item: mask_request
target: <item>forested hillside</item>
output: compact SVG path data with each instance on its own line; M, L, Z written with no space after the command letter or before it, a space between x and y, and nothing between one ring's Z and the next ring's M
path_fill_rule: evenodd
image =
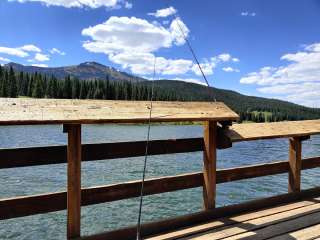
M63 79L59 79L52 75L50 76L34 73L15 72L12 68L4 68L0 66L0 97L17 97L21 96L39 98L57 98L80 99L101 99L124 100L149 100L152 87L152 82L147 80L138 82L125 80L119 81L111 80L107 74L104 79L88 80L82 80L73 77L67 76ZM225 103L239 114L242 120L257 122L291 120L316 119L320 117L320 109L314 109L279 100L256 97L246 96L233 91L211 88L196 84L170 80L160 80L154 82L154 100L159 101L214 101L214 99Z

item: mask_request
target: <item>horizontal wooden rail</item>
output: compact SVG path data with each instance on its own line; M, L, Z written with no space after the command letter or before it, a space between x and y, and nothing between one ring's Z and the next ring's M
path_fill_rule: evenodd
M58 192L47 194L30 196L6 199L0 200L0 210L1 214L0 219L6 219L31 215L36 214L62 210L66 209L66 200L67 196L66 192ZM83 206L126 199L140 196L140 191L141 181L133 181L129 182L82 189L81 196ZM226 169L217 170L217 183L222 183L265 176L279 174L288 172L290 164L286 161L279 162ZM194 173L145 180L145 195L149 195L186 189L200 187L203 185L203 172ZM320 167L320 157L304 159L302 162L302 169L308 169Z
M0 169L23 167L56 164L67 163L67 146L62 145L60 146L54 146L36 147L22 148L0 149ZM89 144L82 144L82 161L89 161L104 160L122 158L126 158L144 156L146 141L138 141L134 142L121 142L111 143ZM151 140L149 144L149 155L155 155L181 153L186 153L190 152L203 151L204 142L202 138L187 138L185 139ZM228 139L223 135L223 131L219 131L220 133L218 140L217 147L222 149L230 147L231 142L255 140L257 139ZM274 136L275 139L280 136Z
M19 148L13 149L0 149L0 169L21 167L43 165L66 163L67 161L67 146L49 146L47 147ZM123 142L113 143L91 144L86 144L82 145L82 157L83 161L90 161L110 159L144 156L146 141L137 141L135 142ZM176 153L194 152L203 150L203 138L189 138L187 139L154 140L149 142L149 149L148 151L149 155L171 154Z

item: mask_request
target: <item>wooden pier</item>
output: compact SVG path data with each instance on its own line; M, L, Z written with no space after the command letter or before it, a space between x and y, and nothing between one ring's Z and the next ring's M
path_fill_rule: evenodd
M320 197L320 187L304 190L300 188L302 170L320 167L320 157L302 159L302 141L309 139L311 135L320 134L320 120L290 122L268 123L232 124L239 117L222 103L188 102L154 102L152 122L200 121L204 123L204 133L203 138L152 140L149 147L149 155L156 155L203 151L204 171L172 176L167 176L146 180L144 194L149 195L186 189L202 187L204 208L201 212L142 225L142 235L147 239L251 239L314 239L320 236L320 207L318 197ZM4 199L0 199L0 220L58 211L67 209L67 239L135 239L136 230L134 226L105 233L98 233L93 236L82 236L80 226L81 206L96 204L138 197L140 193L141 180L87 188L81 188L81 162L144 156L146 141L88 144L81 144L81 124L121 123L147 123L150 104L146 102L80 100L18 99L0 99L0 126L15 125L61 124L68 140L67 146L55 146L11 149L0 149L0 169L55 164L68 163L68 182L67 191ZM229 148L236 142L288 137L289 160L227 169L216 169L217 149ZM215 207L216 191L216 184L277 174L288 173L288 193L235 205Z

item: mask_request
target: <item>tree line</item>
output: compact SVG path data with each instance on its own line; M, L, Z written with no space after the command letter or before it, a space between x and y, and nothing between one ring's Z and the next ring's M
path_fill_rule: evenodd
M106 79L82 80L68 76L63 79L58 79L54 76L49 76L36 73L15 72L12 67L8 68L0 66L0 97L16 97L23 96L37 98L83 99L98 99L121 100L149 100L152 90L152 85L149 81L145 82L118 81L110 80L107 74ZM216 99L225 103L240 115L240 122L246 121L259 122L271 122L289 120L300 120L320 118L320 110L297 105L277 100L244 96L235 92L225 90L213 89L208 89L214 91ZM159 101L213 101L213 95L209 93L207 88L199 85L192 85L180 82L168 81L163 80L155 83L153 88L154 94L154 100Z
M12 68L8 69L0 66L0 97L10 97L14 98L19 96L23 96L37 98L50 98L73 99L98 99L121 100L148 100L152 90L152 88L144 84L134 83L127 81L110 81L107 75L105 80L81 80L68 76L63 79L58 79L53 75L49 77L38 73L27 73L21 72L17 74ZM154 100L161 101L165 101L184 100L177 97L174 91L165 91L158 87L154 87Z

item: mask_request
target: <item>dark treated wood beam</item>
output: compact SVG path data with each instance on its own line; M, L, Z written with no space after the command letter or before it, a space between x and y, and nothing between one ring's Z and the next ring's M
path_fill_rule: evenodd
M291 203L297 201L313 198L320 196L320 188L318 187L295 193L289 193L281 195L250 201L244 203L227 206L183 216L168 219L149 223L142 224L142 236L146 237L165 232L167 232L190 226L197 224L204 223L208 221L223 217L225 217L248 212L255 211L274 206ZM134 226L98 234L90 236L79 238L76 240L111 240L116 239L127 240L131 240L135 239L136 231L136 226Z
M62 210L66 209L67 196L65 192L52 193L39 195L12 198L0 200L0 219L6 219L31 215ZM87 188L82 189L81 196L82 206L127 199L139 196L140 191L141 181L132 181L130 182ZM258 165L227 169L217 170L217 183L221 183L253 178L284 173L288 172L289 167L289 163L287 161ZM203 177L202 172L172 176L150 179L146 180L145 185L145 195L149 195L186 189L200 187L203 185ZM320 167L320 157L316 157L302 160L302 170Z
M68 134L67 157L68 161L67 168L67 222L67 239L71 239L73 238L80 237L81 221L81 159L81 124L74 124L72 125L63 125L64 132Z
M217 147L217 122L209 121L204 123L204 140L203 163L203 201L204 207L206 210L215 208L216 194L216 185L217 173L216 169Z
M49 147L19 148L13 149L0 149L0 169L31 166L42 165L66 163L67 161L67 146L51 146ZM83 161L90 161L110 159L144 156L145 152L145 141L139 141L135 142L104 143L100 144L86 144L82 145L82 155ZM149 155L154 155L178 153L202 151L203 149L203 138L189 138L187 139L152 140L149 144Z
M294 137L289 139L289 169L288 174L289 172L288 181L288 192L299 192L301 188L301 177L302 157L302 141L299 137Z

